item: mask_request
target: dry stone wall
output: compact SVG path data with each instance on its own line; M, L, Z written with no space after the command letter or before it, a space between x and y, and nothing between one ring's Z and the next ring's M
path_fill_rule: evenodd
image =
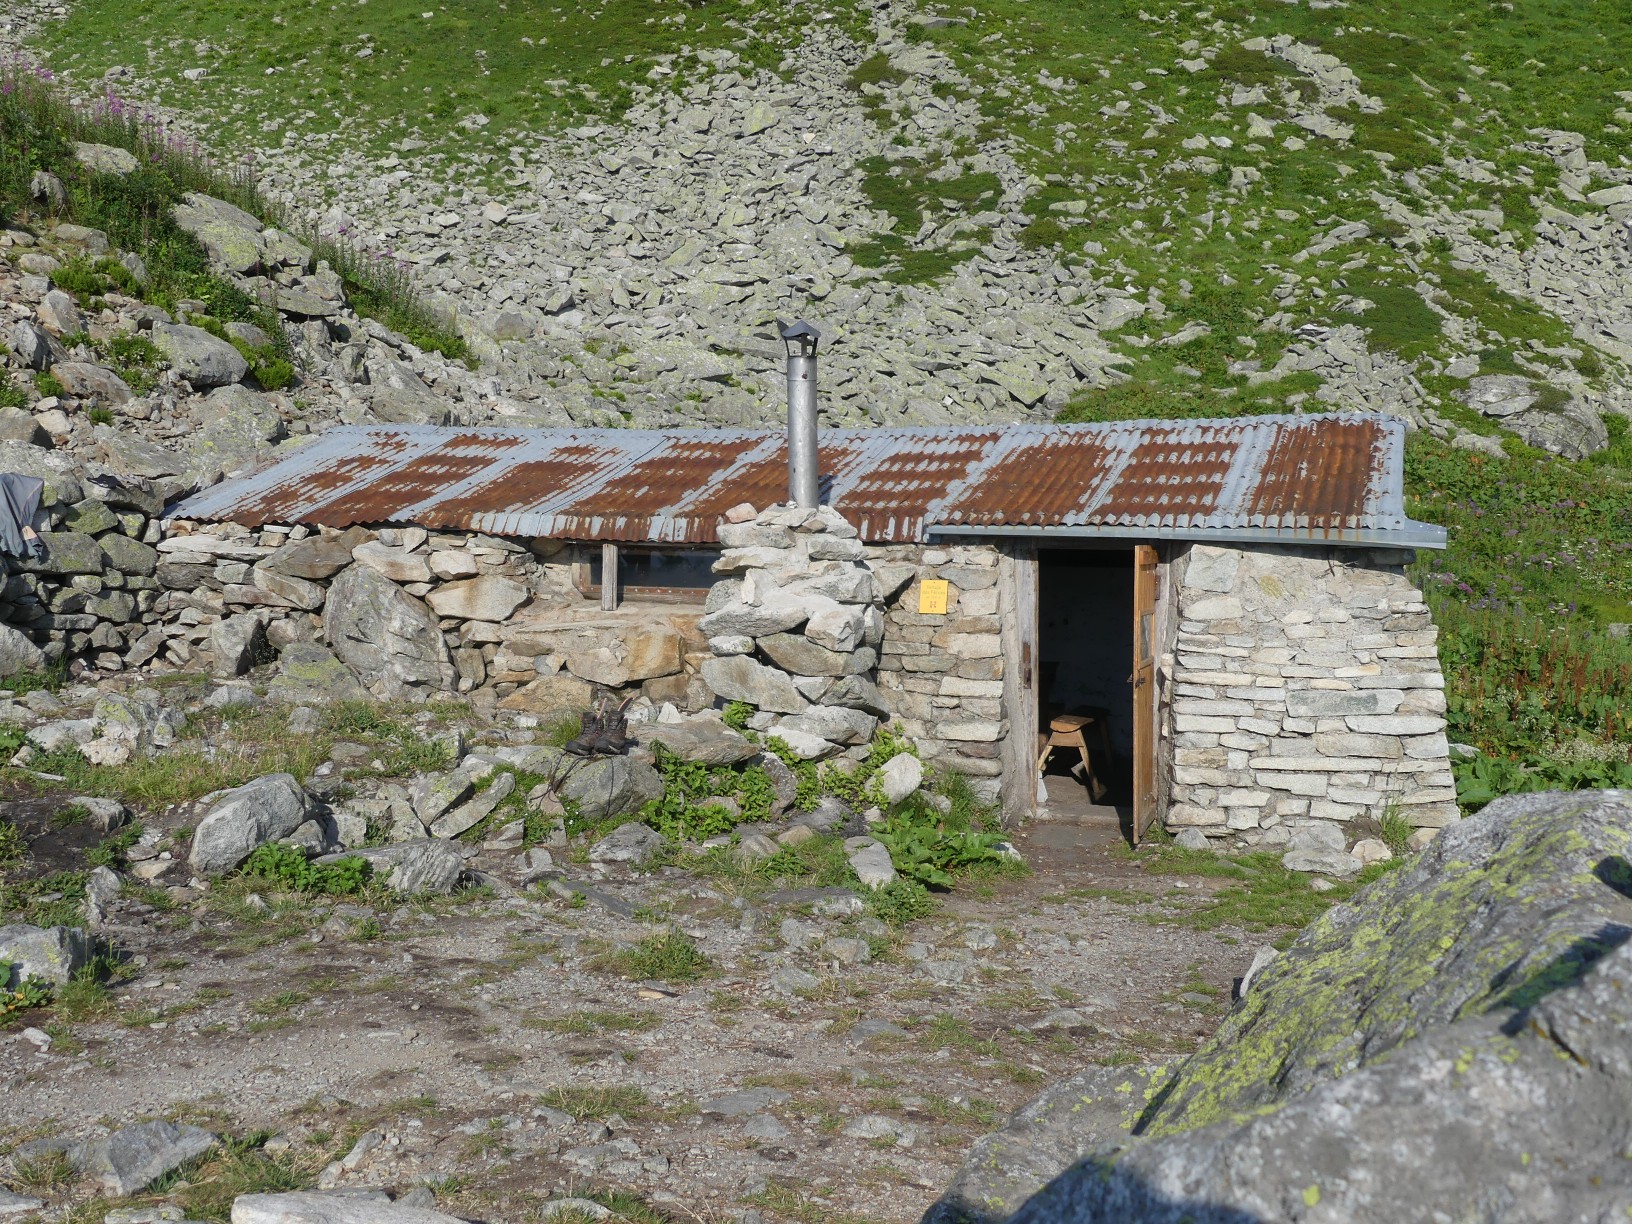
M866 552L855 528L833 509L776 506L756 514L746 505L729 513L719 532L723 550L713 569L727 577L712 589L700 627L708 636L711 654L700 670L710 690L723 701L743 701L758 707L749 725L781 741L801 759L820 760L865 748L888 709L875 680L884 626L879 578L863 559Z
M886 702L927 763L965 774L980 797L993 803L1000 798L1003 745L1009 734L1009 713L1004 704L1001 624L998 613L999 553L986 545L942 548L912 546L872 549L869 556L886 594L879 685ZM946 615L919 613L921 584L927 580L945 580L949 583Z
M0 593L0 665L6 674L38 670L66 656L85 656L114 671L157 622L161 587L155 577L162 499L146 482L125 483L86 470L60 456L23 443L0 441L0 469L38 477L44 481L41 505L31 523L47 547L44 559L5 557L5 583Z
M605 612L573 584L573 552L559 543L410 528L371 530L160 522L158 495L140 487L90 485L66 469L54 475L36 522L49 551L44 562L8 560L9 573L0 602L0 666L7 675L64 659L78 669L174 668L231 677L274 663L270 695L302 703L351 698L415 702L446 693L471 693L474 700L542 714L588 705L598 690L621 691L695 710L713 700L695 673L707 647L696 628L700 605L654 603Z
M1169 827L1198 828L1208 836L1251 845L1282 846L1301 828L1340 834L1346 823L1395 808L1417 827L1441 827L1458 819L1446 734L1444 684L1437 654L1437 632L1421 595L1404 573L1405 552L1292 547L1229 548L1197 545L1175 564L1179 618L1174 652L1164 661L1170 682L1169 733L1173 747Z

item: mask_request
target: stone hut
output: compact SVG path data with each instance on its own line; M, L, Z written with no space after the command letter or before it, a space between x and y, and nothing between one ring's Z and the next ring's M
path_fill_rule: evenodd
M810 758L858 753L884 719L915 740L926 761L964 773L978 790L1018 816L1045 802L1037 756L1053 717L1074 711L1092 716L1093 771L1141 835L1154 819L1236 844L1280 845L1302 825L1336 826L1393 810L1423 828L1456 820L1434 624L1404 569L1417 548L1444 547L1444 531L1405 518L1402 488L1404 424L1390 416L1335 414L1204 421L831 431L821 436L819 508L787 505L786 437L774 431L523 430L397 426L338 427L255 473L194 495L170 510L157 576L191 612L176 647L244 667L257 650L279 653L280 684L320 687L340 671L351 688L409 700L456 688L478 700L546 714L586 702L598 686L695 709L741 700L758 707L751 724Z

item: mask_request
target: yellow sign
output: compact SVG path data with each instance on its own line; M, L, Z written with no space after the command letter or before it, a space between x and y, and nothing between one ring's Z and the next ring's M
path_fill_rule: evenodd
M918 612L924 615L945 615L948 609L949 595L949 582L945 580L926 580L921 583Z

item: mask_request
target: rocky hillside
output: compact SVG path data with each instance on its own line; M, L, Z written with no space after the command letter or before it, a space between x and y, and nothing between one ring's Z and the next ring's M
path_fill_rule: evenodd
M1165 1076L1093 1070L1059 1086L977 1149L932 1221L1119 1221L1230 1224L1251 1219L1455 1219L1516 1222L1611 1218L1632 1209L1624 1167L1626 1100L1632 896L1626 798L1613 792L1599 798L1547 795L1506 798L1440 836L1416 864L1377 883L1352 905L1335 908L1247 982L1246 993L1205 1048Z
M406 258L448 307L503 389L487 409L514 419L654 425L769 421L780 404L767 324L775 315L810 315L832 331L827 405L836 422L926 422L1052 415L1225 415L1308 403L1396 411L1487 450L1502 427L1559 454L1584 455L1610 440L1599 418L1625 411L1632 333L1616 309L1632 279L1627 223L1632 217L1632 78L1614 49L1627 38L1625 14L1580 15L1561 1L1473 15L1453 4L1373 6L1365 15L1265 1L1153 14L1116 4L1091 23L1063 0L934 11L896 2L865 10L835 3L811 20L718 0L660 16L614 2L591 11L530 0L483 29L392 1L342 18L278 13L272 37L232 6L160 5L134 15L110 0L83 0L15 25L82 89L113 89L179 111L196 132L221 135L306 222L360 234ZM285 71L263 42L293 53L301 71Z

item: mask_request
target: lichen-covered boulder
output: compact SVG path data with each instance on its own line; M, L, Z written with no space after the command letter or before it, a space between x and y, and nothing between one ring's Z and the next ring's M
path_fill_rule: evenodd
M1416 861L1324 915L1262 973L1210 1042L1152 1090L1127 1134L1095 1113L1060 1118L1085 1156L1012 1214L1012 1224L1067 1220L1227 1224L1270 1219L1544 1221L1621 1218L1632 1205L1624 1139L1632 1124L1632 800L1623 792L1511 796L1443 832ZM971 1165L928 1220L1009 1221L1024 1185L999 1192Z
M57 984L67 984L89 957L90 946L83 929L60 926L44 928L23 924L0 926L0 960L10 968L0 976L0 988L14 987L30 977Z
M215 388L237 383L248 374L248 363L233 345L200 328L183 324L155 323L152 329L153 342L164 352L176 374L185 379L195 388Z
M183 202L174 206L173 215L178 227L198 238L213 263L232 272L247 274L258 271L261 260L261 244L259 236L264 226L258 219L233 205L201 193L189 192L183 196Z
M429 696L454 690L458 677L435 616L426 605L371 568L354 564L338 575L331 586L323 614L324 633L338 658L357 672L363 685L374 695L386 700L424 700Z
M366 700L369 695L351 671L327 648L316 642L293 642L281 649L278 660L278 673L268 686L267 697L292 706Z
M662 798L665 786L656 769L625 756L614 756L594 759L575 766L566 776L560 788L561 799L575 802L583 817L592 821L637 812L647 801Z

